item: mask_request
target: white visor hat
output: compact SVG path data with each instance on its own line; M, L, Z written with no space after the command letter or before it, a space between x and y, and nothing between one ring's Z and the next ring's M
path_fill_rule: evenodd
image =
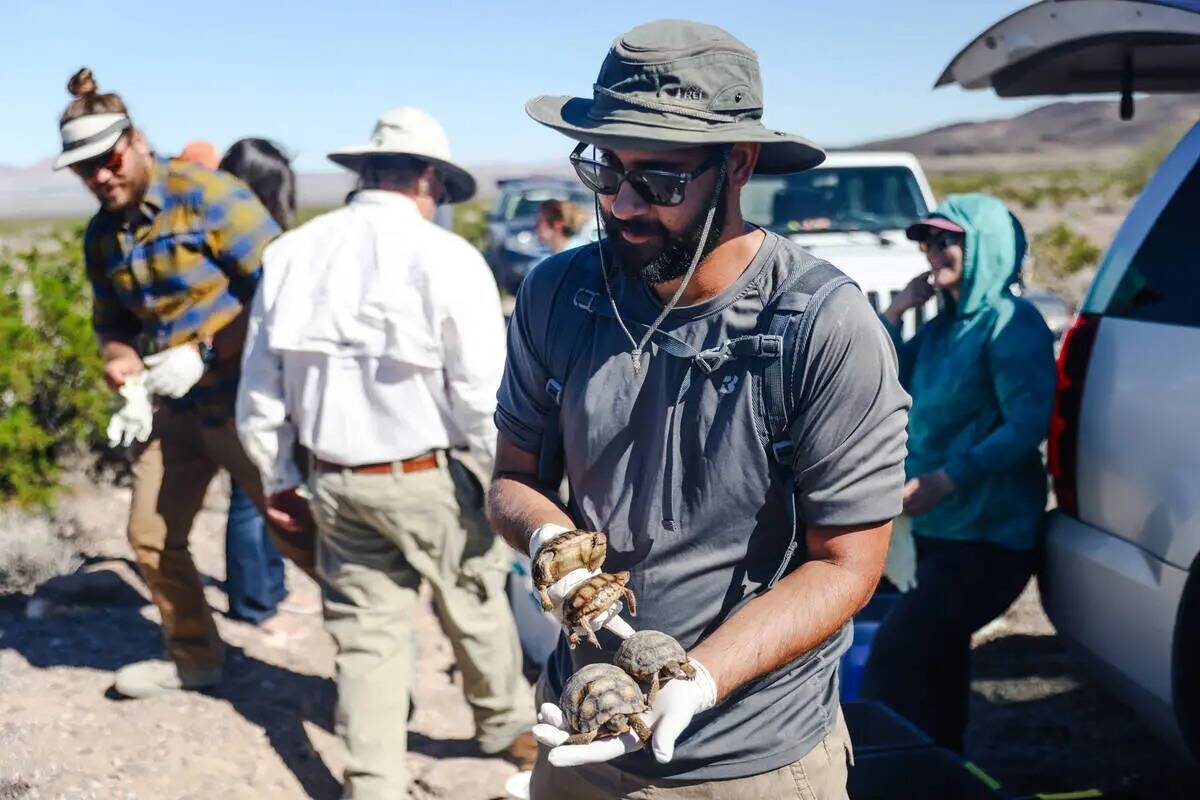
M61 125L62 152L54 162L54 169L58 170L75 163L93 158L107 152L116 144L122 133L132 126L130 118L124 113L99 113L82 116L68 121Z

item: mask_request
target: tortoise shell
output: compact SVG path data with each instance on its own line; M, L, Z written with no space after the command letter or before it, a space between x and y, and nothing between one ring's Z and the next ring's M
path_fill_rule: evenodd
M579 530L575 530L563 534L554 539L537 553L532 567L532 577L534 584L539 590L549 586L575 569L584 568L591 570L599 569L606 556L607 538L604 533Z
M568 623L577 623L582 619L592 617L607 609L627 594L632 593L625 587L631 575L626 571L613 574L601 573L580 584L570 596L564 608L564 617Z
M638 631L623 641L616 653L613 663L639 681L648 681L657 674L663 677L677 677L681 671L680 667L688 662L687 654L679 643L672 637L662 632L648 629Z
M613 718L643 713L648 709L640 687L627 673L610 664L600 663L585 665L568 679L561 694L559 704L568 722L574 730L583 733L597 732L616 721L616 730L606 731L616 734L628 729L628 725L621 724L622 720Z

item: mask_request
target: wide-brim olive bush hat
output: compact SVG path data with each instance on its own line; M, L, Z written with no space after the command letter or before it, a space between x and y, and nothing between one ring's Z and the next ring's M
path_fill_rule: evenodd
M468 171L453 161L447 136L441 125L428 112L408 106L385 111L376 123L370 143L338 149L328 154L330 161L359 173L369 157L388 155L404 155L414 157L432 164L442 177L451 203L464 202L476 193L476 181Z
M591 99L541 95L527 102L526 111L533 119L576 140L604 149L657 150L751 142L763 145L756 172L764 174L784 174L811 169L826 159L821 147L797 135L769 129L762 124L763 90L756 53L721 28L689 21L665 20L640 25L615 39L600 70Z

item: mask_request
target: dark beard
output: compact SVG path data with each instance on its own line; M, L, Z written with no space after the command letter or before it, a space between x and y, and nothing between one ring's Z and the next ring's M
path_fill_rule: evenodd
M707 204L683 231L673 236L655 220L618 220L610 214L601 212L607 240L623 274L632 279L640 280L651 286L681 278L685 275L701 243L701 238L709 208ZM715 213L708 235L704 241L699 261L703 261L716 246L723 231L726 186L723 182L718 194ZM638 234L656 234L662 245L632 245L620 235L623 229Z

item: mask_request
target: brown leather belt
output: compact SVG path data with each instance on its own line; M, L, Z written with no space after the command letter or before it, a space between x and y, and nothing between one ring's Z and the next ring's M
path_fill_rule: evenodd
M347 471L357 474L390 474L398 467L401 472L408 473L430 470L438 468L438 461L436 452L431 452L409 459L396 462L381 462L351 466L341 465L314 457L314 465L317 470L323 472L336 472Z

